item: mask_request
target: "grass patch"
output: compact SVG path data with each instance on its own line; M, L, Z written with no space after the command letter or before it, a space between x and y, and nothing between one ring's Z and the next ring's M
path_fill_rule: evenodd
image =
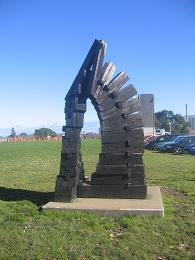
M38 211L38 206L43 204L52 199L56 177L59 171L61 142L47 142L17 143L0 143L0 150L0 246L0 259L195 259L195 185L195 157L187 155L177 156L146 151L144 155L148 185L159 185L162 189L163 200L165 208L165 218L153 217L134 217L124 216L119 218L99 217L93 214L85 213L45 212ZM90 174L95 170L101 143L97 140L83 140L82 146L86 175Z

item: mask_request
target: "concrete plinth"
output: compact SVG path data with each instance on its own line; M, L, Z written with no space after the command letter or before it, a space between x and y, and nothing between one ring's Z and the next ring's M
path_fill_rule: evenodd
M103 216L117 216L128 215L149 216L153 216L155 215L164 217L164 210L161 196L160 187L148 187L147 199L113 199L91 198L78 198L71 203L57 202L49 202L41 208L44 210L54 210L75 211L81 211L94 213Z

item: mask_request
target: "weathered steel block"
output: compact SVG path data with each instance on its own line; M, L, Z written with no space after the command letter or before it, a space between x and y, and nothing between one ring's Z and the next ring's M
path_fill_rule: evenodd
M76 177L76 176L78 172L78 168L77 168L73 166L67 165L67 164L65 165L61 164L60 169L60 176L65 176L67 180L68 179L75 177Z
M63 129L65 129L65 136L62 137L63 141L65 140L63 139L68 139L70 141L74 141L74 142L79 139L80 139L80 132L81 132L80 128L67 127L67 126Z
M145 185L145 178L144 174L131 174L133 175L129 176L129 179L133 186L134 185Z
M142 164L143 162L142 153L130 153L128 157L126 153L100 153L99 156L100 165L127 165L128 167L133 164L135 165L138 164Z
M70 202L75 199L76 199L77 195L77 186L72 186L72 184L70 180L66 180L63 176L57 176L55 192L54 201L69 202Z
M61 165L62 165L66 166L64 165L72 166L76 167L78 161L78 157L77 154L72 154L72 157L68 157L69 154L67 153L61 153Z
M77 153L77 151L80 151L80 140L78 140L72 141L68 139L64 139L67 141L64 141L62 147L61 152L64 153L70 152L73 153Z
M122 143L127 142L131 144L136 143L134 142L139 142L141 139L142 143L144 140L143 129L139 128L135 128L137 129L132 129L131 131L127 132L125 130L119 131L103 131L101 132L102 138L102 143Z
M95 99L98 99L98 97L103 90L104 85L106 85L111 79L116 69L115 65L111 62L107 62L109 63L105 63L102 69L102 72L99 80L98 81L97 88L93 90L92 94Z
M106 118L118 117L122 114L124 114L129 115L134 113L140 111L141 107L139 100L136 97L135 99L131 99L122 103L123 102L116 102L112 108L105 110L101 112L100 113L101 116L103 120L108 119Z
M143 122L141 116L136 114L131 114L133 115L126 116L122 114L118 114L120 115L115 117L106 118L106 120L102 120L102 127L104 130L105 131L119 131L123 129L128 132L129 131L135 128L138 128L143 126Z
M131 165L133 164L127 164L128 170L128 174L129 172L128 176L130 176L132 174L139 174L139 175L143 174L144 176L144 164L142 163L143 164L139 164L135 165L137 164Z
M123 153L127 152L136 153L143 153L144 151L144 145L140 140L140 143L133 144L129 145L126 145L126 143L103 144L102 145L102 152L105 153L111 153L113 151L116 153Z
M119 175L106 175L108 174L100 175L97 174L92 176L94 177L91 180L91 185L102 185L100 184L107 185L122 185L127 184L129 180L125 174L125 176L123 175L117 174Z
M70 116L66 114L67 115L66 122L66 126L69 127L74 127L81 128L83 127L84 119L84 113L78 112L72 112Z
M109 94L108 97L105 102L102 103L98 105L98 109L101 111L111 108L116 102L124 102L138 94L135 88L131 84L123 88L118 92L116 92L114 91Z
M78 197L85 198L83 197L94 198L133 198L131 199L138 198L142 199L146 198L147 192L147 186L145 185L133 185L135 186L130 185L129 187L124 185L89 185L86 184L82 185L78 185Z
M114 91L116 92L119 91L122 87L129 79L126 73L124 72L120 72L113 78L109 84L104 86L103 90L100 95L96 98L98 103L100 104L104 102L108 98L110 93Z

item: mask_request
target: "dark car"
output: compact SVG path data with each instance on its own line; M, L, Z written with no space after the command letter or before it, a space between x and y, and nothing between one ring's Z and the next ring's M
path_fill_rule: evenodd
M176 154L180 154L182 153L182 149L188 144L193 143L195 143L195 136L182 136L178 138L173 142L166 143L162 148L161 151L164 152L172 152Z
M149 141L145 143L145 149L154 150L157 143L158 145L159 143L168 141L173 140L171 139L175 137L179 135L162 135L164 136L160 136L156 138L154 139L156 140L149 140Z
M189 143L191 144L187 144L186 147L185 145L182 152L187 153L193 155L195 155L195 143Z
M158 151L162 150L162 149L165 145L171 143L169 142L174 142L178 140L181 136L175 135L176 136L172 136L172 138L170 140L166 141L159 142L154 145L154 150L160 150Z

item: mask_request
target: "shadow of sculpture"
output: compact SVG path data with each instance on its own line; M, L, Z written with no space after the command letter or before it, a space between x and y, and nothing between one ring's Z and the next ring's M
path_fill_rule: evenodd
M19 201L26 200L30 201L38 206L40 206L47 203L47 202L52 200L54 196L54 193L52 192L42 192L29 190L19 189L8 188L4 187L0 187L0 200L7 201Z

